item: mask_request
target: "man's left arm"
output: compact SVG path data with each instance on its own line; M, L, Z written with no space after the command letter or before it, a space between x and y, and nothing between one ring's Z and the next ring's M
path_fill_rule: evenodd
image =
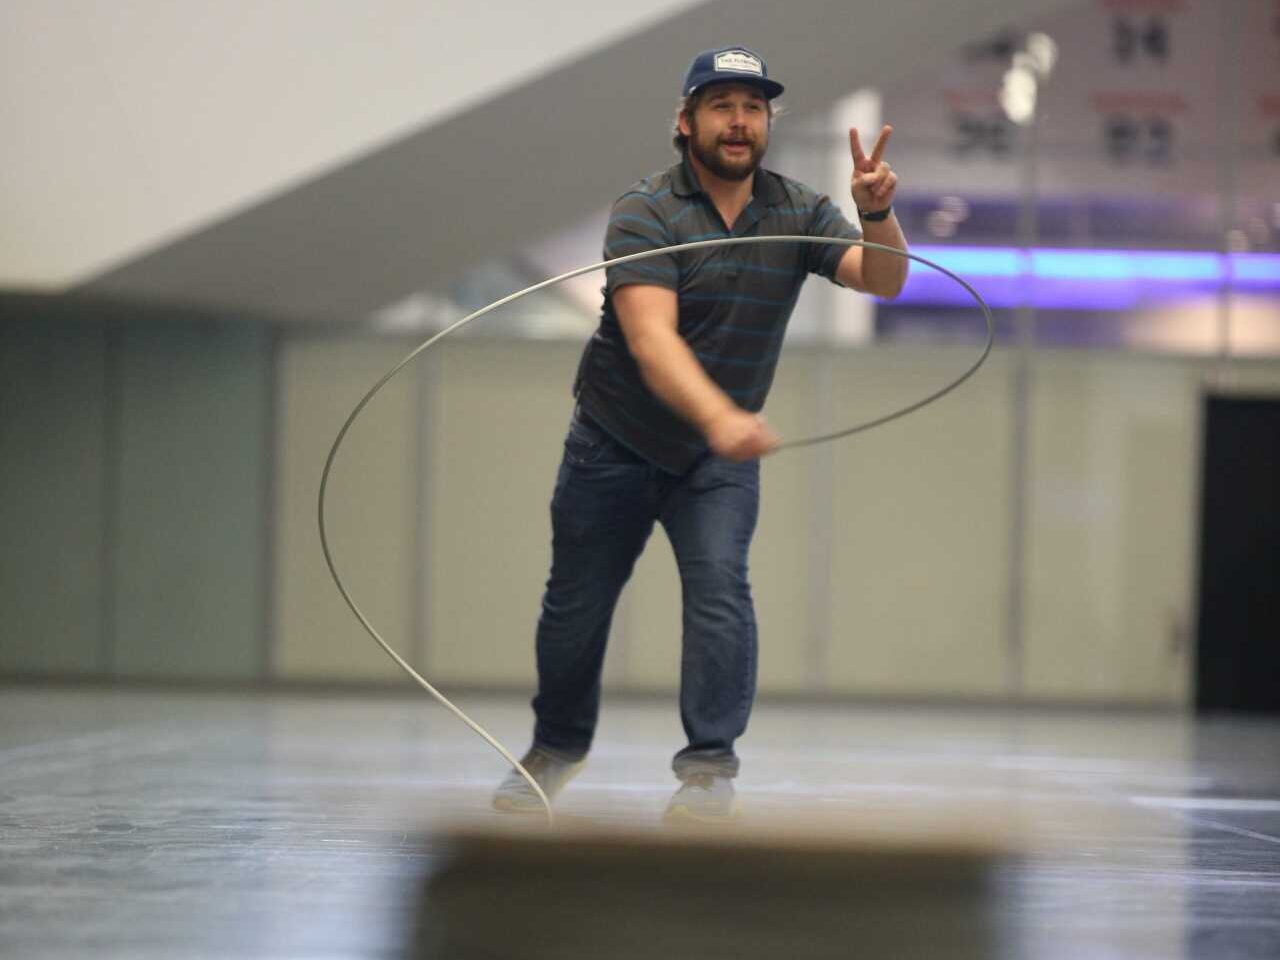
M882 158L893 127L885 125L868 157L862 150L856 128L850 128L850 147L854 165L851 180L851 192L860 214L864 240L906 251L907 244L897 219L891 209L897 186L897 176ZM837 279L844 285L885 298L894 298L901 292L907 278L909 259L882 251L859 247L850 247L842 257L836 272Z

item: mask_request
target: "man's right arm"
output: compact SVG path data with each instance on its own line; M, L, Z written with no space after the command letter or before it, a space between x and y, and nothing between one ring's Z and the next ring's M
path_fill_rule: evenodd
M739 461L760 457L777 446L778 439L759 416L744 411L709 377L677 329L678 305L676 291L655 285L628 284L613 291L613 305L630 351L637 363L645 383L659 399L702 432L712 450L719 456Z

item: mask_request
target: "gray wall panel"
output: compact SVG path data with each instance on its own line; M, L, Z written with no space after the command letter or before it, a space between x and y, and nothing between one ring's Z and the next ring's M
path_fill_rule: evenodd
M34 318L0 322L0 609L0 672L89 674L99 668L101 633L99 623L102 600L104 340L100 323L48 324Z
M397 340L320 337L283 340L279 357L279 431L276 438L274 591L275 615L272 667L274 677L292 680L409 681L366 633L340 597L324 561L317 523L317 500L322 469L338 431L356 403L379 378L408 352L410 346ZM419 580L415 549L419 491L415 440L420 419L415 369L407 369L372 401L348 433L333 466L326 498L326 523L333 559L354 600L394 650L408 657L417 647L412 632Z
M177 323L128 326L119 341L119 535L114 547L114 672L122 676L246 679L259 677L263 663L263 620L266 427L269 404L269 341L262 327Z

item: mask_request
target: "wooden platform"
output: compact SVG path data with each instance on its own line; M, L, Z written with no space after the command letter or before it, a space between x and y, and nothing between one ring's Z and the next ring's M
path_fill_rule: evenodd
M471 823L448 828L435 839L442 861L425 886L414 956L424 958L562 960L650 960L655 957L743 960L869 957L970 959L994 957L999 949L998 869L1012 862L1008 830L982 816L832 816L800 808L796 817L748 816L733 824L656 829L623 828L581 817L560 819L552 830L543 823Z

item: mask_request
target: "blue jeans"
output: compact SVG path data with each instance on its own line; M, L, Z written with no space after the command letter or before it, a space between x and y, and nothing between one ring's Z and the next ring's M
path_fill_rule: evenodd
M534 745L565 759L578 760L589 750L597 723L605 646L616 602L656 521L661 521L673 546L682 585L683 611L680 710L688 745L677 753L672 765L677 776L706 772L733 777L739 768L733 742L745 731L756 688L757 631L747 572L747 554L758 516L759 460L735 463L707 454L683 475L671 475L632 452L579 411L570 424L552 501L553 559L537 629L536 648L539 684L533 706L536 718Z

